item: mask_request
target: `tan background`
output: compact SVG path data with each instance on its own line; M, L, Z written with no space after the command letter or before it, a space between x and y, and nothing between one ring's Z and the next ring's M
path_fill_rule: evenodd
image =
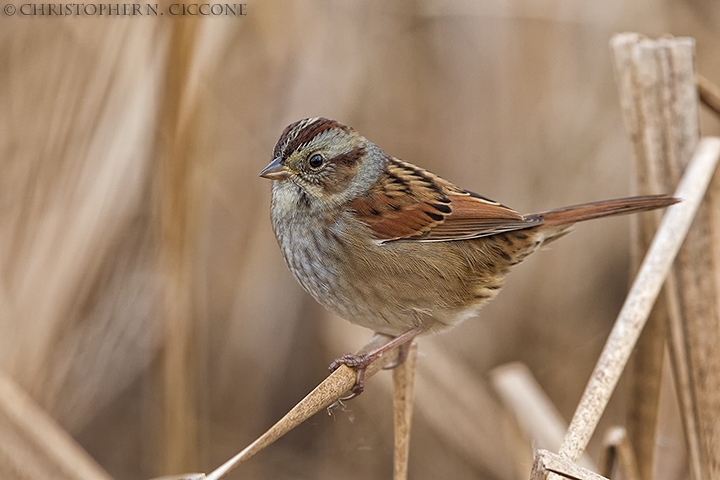
M265 0L248 3L245 18L199 18L190 25L177 18L32 18L0 16L0 367L16 380L117 479L134 479L169 473L163 463L161 360L166 337L160 320L173 310L161 301L164 282L174 283L161 256L175 245L164 240L160 226L178 219L159 206L168 188L186 201L181 218L183 273L176 304L192 323L198 427L198 470L209 471L254 439L322 379L332 358L363 345L371 334L327 313L299 288L285 267L269 225L269 182L257 177L284 125L303 117L324 115L351 125L393 155L425 167L458 184L525 212L629 194L632 182L632 154L618 104L608 44L612 33L631 30L655 37L668 33L696 37L698 71L720 84L720 4L712 0L580 1L452 1L278 2ZM420 374L433 360L428 346L437 345L484 384L491 368L516 359L528 365L565 418L570 418L628 286L629 221L623 218L582 225L575 233L516 268L501 296L480 315L445 335L421 341ZM231 478L390 478L392 457L390 398L387 382L371 380L366 393L332 418L321 413L235 472ZM434 413L417 410L411 449L411 479L510 479L522 468L500 431L475 430L480 447L499 454L470 453L454 442L441 398L455 393L420 386L416 393ZM661 478L682 478L682 437L675 431L664 444L678 458ZM602 427L622 421L626 398L616 394ZM702 118L704 133L719 134L720 123L705 112ZM191 31L189 48L177 43L176 30ZM176 161L188 169L168 175ZM171 82L186 82L178 95ZM184 179L180 185L166 183L168 177Z

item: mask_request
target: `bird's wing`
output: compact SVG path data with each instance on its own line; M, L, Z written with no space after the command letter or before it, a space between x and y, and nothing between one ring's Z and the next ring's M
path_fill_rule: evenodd
M472 239L530 227L543 223L539 217L524 217L512 209L474 193L461 189L437 176L412 165L393 158L387 165L384 174L367 194L352 201L351 206L358 218L369 227L377 240L384 242L403 240L428 242Z

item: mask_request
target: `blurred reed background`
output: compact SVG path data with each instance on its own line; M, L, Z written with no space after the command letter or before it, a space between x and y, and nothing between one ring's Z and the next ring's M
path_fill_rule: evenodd
M655 38L666 33L696 37L698 70L717 83L720 78L720 4L713 0L512 1L422 0L344 2L251 0L243 17L0 17L0 372L14 379L116 479L135 479L188 471L209 471L253 440L321 380L331 359L362 346L372 334L330 315L301 290L285 267L269 223L269 182L257 177L283 127L298 118L323 115L351 125L387 151L525 213L631 193L632 148L623 125L608 46L611 34L631 29ZM571 415L626 292L629 268L629 221L625 218L582 225L572 235L526 261L511 274L505 291L480 315L445 335L420 340L419 376L435 347L444 351L485 385L489 369L516 359L526 363L567 420ZM388 382L372 379L365 394L332 417L319 415L234 472L231 478L390 478L392 458L391 406ZM497 420L498 430L477 429L475 454L454 438L444 398L456 392L427 388L420 381L416 394L429 407L417 409L411 446L411 479L512 479L531 465L518 465L507 422ZM669 430L664 448L675 453L664 478L682 478L682 433ZM626 404L620 389L604 422L622 424ZM703 113L704 134L719 134L720 122Z

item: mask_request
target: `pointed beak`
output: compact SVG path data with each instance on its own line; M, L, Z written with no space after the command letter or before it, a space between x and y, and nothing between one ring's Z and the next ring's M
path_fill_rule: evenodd
M286 178L291 174L290 170L280 163L282 159L279 157L271 161L259 174L260 177L266 178L272 180L282 180Z

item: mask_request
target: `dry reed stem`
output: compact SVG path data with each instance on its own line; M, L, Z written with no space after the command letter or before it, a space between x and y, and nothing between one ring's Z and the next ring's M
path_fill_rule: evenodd
M629 435L632 435L632 444L637 453L638 465L642 480L652 480L655 461L655 452L661 388L662 384L663 360L665 352L665 342L667 334L667 302L662 291L653 308L636 346L632 361L632 373L626 419ZM647 249L637 248L638 255Z
M720 288L717 266L720 254L716 232L718 223L720 178L716 177L711 184L676 261L666 286L669 307L670 357L677 384L691 468L691 478L720 480L720 355L717 351L717 345L720 341L720 300L717 293ZM700 134L697 84L700 94L711 101L718 99L717 88L705 79L694 79L694 45L671 44L666 46L667 58L660 62L667 107L663 113L668 124L670 152L667 159L669 171L674 173L683 169L689 160L688 150Z
M662 291L657 299L639 339L632 360L632 379L630 387L627 417L628 433L635 449L642 480L651 480L655 455L655 444L666 333L667 309L664 293ZM652 173L656 172L646 154L645 140L654 136L642 134L657 121L657 115L646 119L642 118L642 101L638 91L650 91L638 88L633 47L642 37L634 32L614 36L610 43L616 81L625 125L630 134L634 151L637 193L643 195L670 191L674 185L659 189ZM657 229L659 211L632 217L632 239L631 243L632 271L636 273Z
M720 209L720 177L715 176L673 267L673 274L666 285L669 309L670 357L676 381L688 448L692 477L697 480L720 480L720 352L716 349L720 339L720 282L718 266L720 251L717 235ZM670 156L670 168L681 169L686 162L682 155Z
M393 398L394 420L394 472L393 476L394 480L406 480L408 475L409 451L412 417L414 401L414 383L417 361L417 343L412 343L407 359L404 363L393 370Z
M274 425L243 450L211 473L206 476L207 480L217 480L222 478L235 468L280 438L318 412L326 408L335 402L346 392L353 387L356 381L356 371L342 364L338 369L333 372ZM365 378L369 378L397 359L398 346L369 365L366 371ZM370 342L361 349L360 353L370 351L387 341L388 337L376 335Z
M508 424L510 420L485 379L459 357L453 354L452 349L445 347L443 336L425 336L419 342L419 355L426 359L416 373L415 386L414 417L423 421L438 440L449 450L453 451L484 477L500 480L516 479L521 470L517 465L523 466L522 475L527 473L527 465L532 462L532 452L517 452L514 446L526 444L519 431ZM327 323L326 333L330 344L337 345L340 350L351 350L354 337L348 336L346 328L338 320ZM376 380L377 388L381 388L390 393L393 385L388 375L379 375ZM498 432L498 435L478 435L478 432Z
M606 434L603 443L603 449L600 461L600 473L606 477L610 477L616 463L618 464L623 480L640 480L635 454L633 448L628 439L627 431L622 427L611 427Z
M637 192L641 194L654 194L673 190L679 178L679 172L670 168L669 156L681 145L684 150L679 153L689 160L699 137L697 118L697 102L691 95L681 94L682 90L693 92L696 84L692 78L692 40L665 38L656 42L635 33L626 33L612 37L611 46L615 67L615 74L625 125L631 136L635 157ZM664 351L668 320L668 308L665 293L661 291L637 345L633 360L633 373L628 414L628 431L635 449L639 472L643 480L650 480L653 476L658 410ZM651 242L659 221L659 211L632 218L636 226L633 252L635 271ZM689 72L678 76L683 82L667 81L661 67L662 63ZM673 45L678 45L690 61L668 61ZM667 102L679 99L685 100L681 108L675 108L669 120Z
M560 455L574 461L581 455L594 431L636 342L675 257L688 231L717 165L720 154L720 138L710 137L701 141L674 195L682 199L681 203L669 207L664 217L617 319L581 399L560 450Z
M720 402L720 384L716 381L720 373L720 357L713 351L720 338L720 305L717 300L718 281L715 275L709 274L709 266L717 263L715 259L720 253L715 250L713 206L715 210L717 185L713 182L679 253L665 287L669 315L665 318L668 325L670 353L684 425L691 475L695 479L720 478L720 432L717 406ZM644 180L650 190L659 191L676 181L688 162L700 136L698 93L711 105L717 88L704 78L694 78L694 40L687 38L665 38L655 41L641 38L631 34L618 39L629 53L624 74L633 78L627 89L621 89L621 98L629 99L622 104L630 104L636 123L627 122L630 130L640 135L633 135L634 143L640 145L641 154L637 156L639 168L647 170ZM650 478L642 450L654 447L654 442L639 450L639 466L644 479Z
M11 472L14 478L51 478L61 480L85 479L90 480L110 480L111 476L101 468L85 450L43 410L10 378L0 371L0 462L3 466L2 471L7 473Z
M720 115L720 88L705 77L699 74L696 75L699 97L703 103L717 114Z
M546 450L540 450L536 453L530 480L544 480L552 478L562 478L574 480L607 480L607 478L591 471L583 468L573 463L569 460Z
M526 365L515 362L495 368L490 374L492 383L507 408L513 413L526 437L532 442L532 447L555 451L559 449L564 435L567 430L567 424L540 386ZM584 468L591 470L598 470L596 465L586 453L581 458L578 464Z
M194 212L194 203L198 197L192 186L193 175L190 150L196 129L194 124L184 121L191 106L187 89L193 58L192 52L196 39L197 22L192 19L180 19L171 26L165 92L161 106L161 123L164 127L158 140L158 148L160 160L157 179L160 220L160 264L163 275L163 308L161 316L163 339L161 370L162 388L161 399L163 416L160 471L164 472L196 470L198 464L198 421L196 327L193 315L193 263L196 216Z
M4 370L71 432L83 431L149 364L153 347L148 325L152 321L143 301L122 303L136 291L153 283L131 280L125 273L147 267L146 258L128 246L145 240L144 200L156 118L154 107L163 60L154 40L162 36L154 25L121 19L117 22L72 22L18 22L5 18L0 19L3 40L0 106L1 193L3 206L0 215L0 265L5 279L0 298L0 362ZM113 286L122 283L122 293L105 291L107 278Z

